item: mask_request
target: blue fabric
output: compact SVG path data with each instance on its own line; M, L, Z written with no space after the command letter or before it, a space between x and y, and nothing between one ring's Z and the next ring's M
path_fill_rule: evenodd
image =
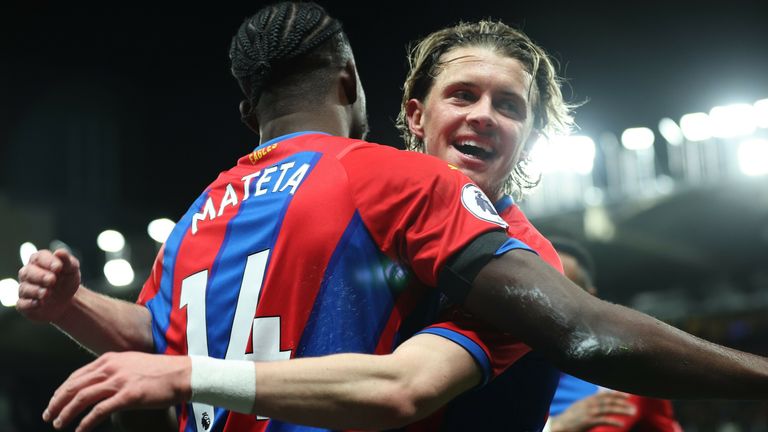
M475 360L481 368L483 376L482 384L485 384L488 380L491 374L491 369L490 360L483 349L475 342L471 339L463 335L450 330L449 329L433 327L434 328L428 328L416 334L424 333L441 336L454 342L466 349Z
M544 427L551 398L556 388L560 372L538 352L529 352L503 373L483 387L462 394L449 404L440 428L440 432L457 432L475 430L498 431L523 431L528 432L541 431Z
M378 343L381 333L390 317L394 302L393 296L382 264L390 261L379 250L365 227L359 214L355 213L328 264L320 290L315 300L311 314L304 328L301 340L296 349L296 357L308 357L344 352L373 353Z
M558 415L567 409L571 405L577 401L594 394L598 392L600 386L598 386L562 372L559 384L555 393L550 409L550 415L554 416Z

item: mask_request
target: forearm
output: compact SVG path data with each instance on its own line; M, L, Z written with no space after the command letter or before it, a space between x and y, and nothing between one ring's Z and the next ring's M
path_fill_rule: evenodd
M306 358L275 362L255 363L255 394L252 413L289 422L333 429L368 429L378 430L396 428L424 417L446 403L458 394L477 384L480 378L480 371L472 358L462 347L442 337L431 335L419 335L407 341L392 355L339 354L323 357ZM201 374L194 369L207 363L192 360L193 401L221 406L221 396L215 396L217 392L226 396L227 392L210 388L230 380L236 387L247 381L228 377L214 378L215 382L201 382L221 370L246 375L243 371L227 366L227 361L219 360L219 365L209 364L211 373ZM231 401L229 409L242 405L240 401ZM206 388L204 395L195 389Z
M391 369L390 361L387 357L355 354L340 354L328 357L292 360L287 362L258 363L256 370L257 393L254 410L257 414L276 418L293 423L306 424L333 429L359 428L364 429L387 429L397 427L417 418L419 408L409 402L408 388Z
M760 357L724 348L692 336L641 313L594 298L550 268L533 254L513 251L489 263L478 275L464 305L471 311L505 331L512 332L535 349L545 353L560 369L592 382L619 390L667 398L765 398L768 394L768 361Z
M562 368L577 376L605 386L637 394L671 399L694 398L765 399L768 395L768 361L762 357L728 348L703 340L634 310L601 301L600 311L593 321L591 339L587 342L574 338L574 343L587 345L592 341L599 341L600 347L596 349L592 359L567 356L562 357Z
M126 351L130 350L148 352L153 351L153 342L151 330L151 317L149 312L145 307L97 293L81 286L72 298L71 303L64 314L52 323L61 330L87 349L97 354L109 351Z

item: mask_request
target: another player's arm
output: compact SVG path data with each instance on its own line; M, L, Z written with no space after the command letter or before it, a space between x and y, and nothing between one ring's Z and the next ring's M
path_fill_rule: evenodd
M117 299L89 290L81 285L72 299L72 304L67 312L58 319L52 323L76 341L92 352L100 354L110 351L135 351L152 352L154 347L151 329L151 318L149 310L143 306Z
M310 424L333 429L361 428L377 430L395 428L423 418L462 392L478 384L481 378L480 368L463 347L442 337L429 334L419 334L404 342L393 354L377 356L357 354L343 354L317 358L297 359L286 362L258 363L256 369L257 395L253 410L257 413L301 424Z
M600 300L581 289L533 254L522 250L515 250L491 260L479 271L463 303L468 310L498 327L519 337L533 348L543 353L561 369L576 376L604 386L633 393L668 398L712 398L763 399L768 397L768 359L716 345L693 336L639 312Z
M32 320L51 323L88 349L98 354L108 351L121 351L130 350L150 352L153 348L150 313L145 307L106 296L90 290L80 284L80 264L76 258L64 250L53 252L43 250L34 254L28 263L19 272L19 300L16 307L23 315Z
M192 400L239 411L245 411L290 422L334 429L369 429L376 430L396 428L423 418L460 393L478 384L481 378L480 367L465 349L453 342L436 335L422 334L405 341L394 353L386 355L346 354L259 363L212 360L216 369L212 375L225 374L224 379L211 379L206 385L205 395L192 397L193 370L195 363L185 356L164 356L130 352L105 355L75 372L57 389L44 415L45 421L53 421L56 428L64 427L89 406L95 405L82 421L77 431L87 431L116 411L140 407L166 406ZM237 409L245 400L250 409ZM249 383L253 388L243 389L243 383ZM229 386L225 382L236 383Z

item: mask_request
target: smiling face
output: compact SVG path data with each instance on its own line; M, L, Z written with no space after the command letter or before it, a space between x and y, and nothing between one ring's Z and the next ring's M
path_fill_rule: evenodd
M531 76L519 61L483 47L460 47L447 52L440 60L442 65L424 101L413 99L409 100L406 107L406 114L410 131L424 142L427 153L451 163L472 179L493 201L498 200L503 194L503 185L521 155L532 130L533 118L529 96Z

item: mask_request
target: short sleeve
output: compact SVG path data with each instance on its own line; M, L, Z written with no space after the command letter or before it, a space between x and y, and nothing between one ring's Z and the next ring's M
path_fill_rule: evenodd
M491 203L478 187L459 171L439 159L418 153L402 151L381 146L359 144L338 156L347 174L349 186L361 218L377 244L385 254L409 266L421 282L435 287L440 270L449 258L481 234L494 230L506 231L507 225L499 216Z
M466 349L476 362L482 371L484 383L497 376L530 351L530 348L519 340L506 333L500 332L491 326L479 321L459 307L453 306L442 313L442 319L418 332L441 336L454 342Z

